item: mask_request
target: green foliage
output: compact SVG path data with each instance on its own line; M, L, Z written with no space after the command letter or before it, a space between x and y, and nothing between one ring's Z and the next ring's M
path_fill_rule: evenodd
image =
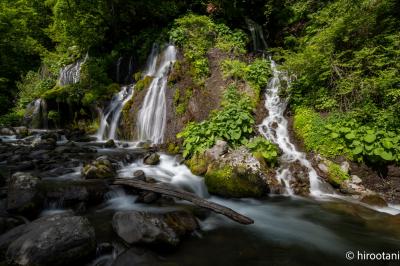
M336 187L340 187L343 181L348 180L350 177L347 173L343 172L341 168L338 164L332 162L328 162L328 180L332 185Z
M153 79L154 78L150 76L146 76L143 78L138 80L135 85L135 90L140 91L141 91L148 88L150 85Z
M257 137L252 139L246 144L246 145L255 156L264 158L268 165L272 166L272 167L276 165L277 163L279 152L277 146L272 143L268 140L263 137Z
M22 120L23 116L20 112L12 112L1 116L0 117L0 127L19 126Z
M222 139L234 146L247 143L247 140L253 131L254 119L251 113L252 109L250 100L248 96L239 93L235 86L230 86L225 93L222 105L222 109L212 114L209 119L199 123L189 123L182 132L177 135L178 138L183 138L184 157L188 157L194 154L203 152L204 150L213 146L218 139Z
M221 62L221 68L224 78L232 78L237 81L240 80L248 82L250 86L254 91L253 103L255 104L258 102L261 89L267 87L268 81L272 75L271 69L268 61L264 59L258 59L254 60L251 64L247 64L239 60L235 59L227 59Z
M177 88L174 95L174 103L176 110L175 110L177 115L179 116L184 114L186 111L186 109L193 94L193 89L191 88L187 88L183 90L182 91L184 92L182 96L181 94L181 90L178 88Z
M232 31L226 26L222 24L217 24L208 17L190 14L175 20L174 27L170 32L170 36L173 41L183 49L185 57L191 64L191 72L194 79L198 84L203 84L210 72L208 64L207 54L208 50L214 46L226 52L229 52L237 55L245 52L245 47L247 40L244 33L238 30Z
M366 125L361 125L353 119L340 116L333 115L323 118L317 113L309 109L301 108L296 110L294 125L296 133L303 139L307 149L316 151L327 157L334 157L338 155L344 155L350 159L375 163L400 162L400 135L398 131L388 131Z
M48 77L43 79L37 72L29 71L25 77L23 77L22 81L17 83L17 86L19 90L18 100L17 107L21 110L25 109L26 105L36 99L41 97L42 94L51 89L55 86L56 82L55 78Z

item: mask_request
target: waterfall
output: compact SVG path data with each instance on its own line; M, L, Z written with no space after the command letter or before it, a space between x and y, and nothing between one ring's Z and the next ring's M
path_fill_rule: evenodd
M100 111L100 125L98 130L96 136L98 140L112 139L116 139L116 135L118 123L124 106L133 96L134 85L130 85L126 86L122 86L120 91L113 97L110 103L104 112Z
M297 163L308 170L308 175L310 183L310 194L316 196L321 195L322 184L315 170L307 159L305 154L298 151L290 139L288 129L288 122L284 115L287 104L287 100L282 100L279 96L279 91L283 83L290 85L290 80L287 73L278 70L275 62L271 59L271 68L273 72L273 76L268 85L265 94L265 108L268 110L269 114L259 126L259 131L266 138L279 146L283 153L280 159L281 165L277 172L277 179L285 184L286 190L289 195L293 194L290 184L294 174L290 168L290 165Z
M247 18L246 21L246 22L252 38L253 47L253 51L263 51L268 47L266 41L264 37L263 30L261 26L252 20Z
M120 91L115 95L113 97L111 101L104 111L103 110L99 110L100 123L99 128L96 134L98 140L117 139L117 129L122 110L125 104L132 98L134 90L134 84L126 86L122 86ZM154 44L146 65L145 75L154 75L156 67L158 56L158 46ZM119 73L119 69L120 61L122 61L122 56L117 63L117 73ZM133 71L133 62L131 62L129 71Z
M154 75L154 78L151 83L144 100L143 106L140 110L138 116L138 135L141 141L149 140L155 144L159 144L163 142L166 119L166 100L165 96L167 85L168 76L170 72L173 63L176 59L176 48L172 45L169 44L161 56L161 61L156 69L157 59L155 56L153 61L148 63L149 69L146 75Z
M82 65L85 63L88 57L87 53L85 57L86 58L77 60L76 62L68 65L64 67L60 70L59 81L59 85L64 86L66 85L78 83L80 80L80 74Z
M31 128L44 128L44 129L48 128L47 108L47 104L45 100L38 98L27 105L24 117L24 124L25 124Z

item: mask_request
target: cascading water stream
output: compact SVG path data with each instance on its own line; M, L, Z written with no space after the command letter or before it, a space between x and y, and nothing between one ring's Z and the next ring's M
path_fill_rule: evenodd
M307 159L305 154L298 151L293 143L291 142L288 130L288 122L284 115L287 104L286 100L280 99L279 92L283 83L290 84L290 80L287 73L278 70L275 62L271 58L271 67L273 74L273 76L268 85L265 94L265 107L268 111L269 115L264 120L259 127L259 131L266 138L279 146L282 151L282 155L280 159L281 163L281 167L277 171L277 179L284 183L288 194L293 194L290 184L293 177L293 173L290 167L291 164L298 163L308 170L308 175L310 183L310 194L316 196L323 194L322 182L320 180L315 170Z
M162 54L157 70L154 69L157 61L156 59L151 63L147 75L151 76L154 72L154 76L144 100L143 105L138 114L138 135L140 140L144 141L149 140L154 144L158 144L163 142L166 120L166 99L165 95L167 86L168 76L172 67L172 65L176 60L176 48L172 45L168 45L164 52Z
M86 58L77 60L75 63L68 65L64 67L60 70L59 80L58 81L61 86L78 83L80 80L80 74L82 65L85 63L88 58L88 54L87 53L85 57Z
M117 129L122 110L125 104L132 98L134 90L134 85L132 84L126 86L122 86L120 91L113 97L110 103L105 110L106 111L99 110L100 116L100 125L98 130L96 136L98 140L115 139L117 138ZM153 48L149 57L146 68L145 75L153 75L155 71L157 60L158 53L158 49L157 45L153 45ZM120 67L122 57L119 57L117 64L117 72L119 77ZM130 62L129 71L133 71L133 62Z
M116 133L118 124L121 114L123 108L126 103L132 98L133 94L134 86L132 85L122 87L120 92L113 97L108 107L106 108L106 112L104 113L100 110L100 125L96 136L98 140L112 139L116 139Z

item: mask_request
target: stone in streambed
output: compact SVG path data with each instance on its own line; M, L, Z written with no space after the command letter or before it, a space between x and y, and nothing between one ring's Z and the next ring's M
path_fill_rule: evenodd
M226 197L242 198L243 197L261 197L267 192L267 188L266 184L260 175L243 166L234 166L217 162L209 165L205 177L205 182L210 193Z
M113 263L112 266L120 266L135 265L148 266L155 265L159 265L161 262L157 257L156 255L149 251L148 250L140 249L136 247L133 247L128 250L125 251L118 256Z
M387 203L386 202L383 198L376 194L368 194L370 195L366 195L361 199L361 203L362 202L369 205L380 207L387 207Z
M116 170L107 156L101 156L89 164L85 165L82 170L81 172L82 176L86 179L105 179L114 178L116 175Z
M105 148L116 148L116 145L114 140L112 139L111 139L107 141L104 145Z
M160 158L159 154L155 153L151 153L149 154L144 157L144 164L151 165L156 165L160 162Z
M29 173L17 172L12 175L9 181L8 190L7 205L7 209L9 212L27 215L30 216L35 215L39 210L42 202L39 197L37 189L37 186L40 180L38 177L33 176Z
M64 213L51 216L42 217L29 224L18 226L0 237L0 248L8 247L6 253L6 262L11 265L69 265L81 262L89 256L94 254L96 246L94 229L85 217L75 216L71 213Z
M195 217L190 213L182 211L175 211L162 214L160 213L148 213L136 211L121 211L116 213L113 218L112 224L115 231L124 241L130 244L141 243L165 244L174 246L178 244L182 236L197 229L198 225Z

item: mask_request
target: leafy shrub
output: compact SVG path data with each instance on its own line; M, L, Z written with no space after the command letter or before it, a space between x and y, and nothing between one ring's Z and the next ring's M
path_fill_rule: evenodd
M6 114L7 115L0 116L0 127L19 126L23 117L24 116L20 113L22 112L13 112Z
M188 123L184 130L177 135L178 138L184 138L183 147L184 149L183 156L188 157L194 154L200 153L213 146L218 139L222 139L234 146L242 144L246 144L248 139L253 131L254 119L251 113L252 109L250 100L248 96L240 94L234 86L230 86L224 94L224 99L222 103L222 109L212 114L209 119L199 123Z
M278 158L279 152L277 146L268 140L263 137L257 137L252 139L245 145L247 146L250 150L256 157L261 157L272 167L276 165Z
M342 116L336 117L333 115L323 118L313 110L305 108L298 108L296 112L294 123L295 131L304 141L305 145L308 150L316 151L328 157L334 157L338 155L343 155L352 160L363 161L374 163L400 162L400 135L398 131L388 131L376 128L373 126L359 124L355 119L347 118Z
M178 45L183 48L183 50L185 57L191 64L191 73L196 83L201 85L208 76L210 72L208 63L207 54L208 50L214 46L226 52L229 52L237 55L244 53L247 40L246 36L242 31L238 30L232 31L226 25L213 23L210 17L190 14L175 20L174 26L170 33L170 38Z

